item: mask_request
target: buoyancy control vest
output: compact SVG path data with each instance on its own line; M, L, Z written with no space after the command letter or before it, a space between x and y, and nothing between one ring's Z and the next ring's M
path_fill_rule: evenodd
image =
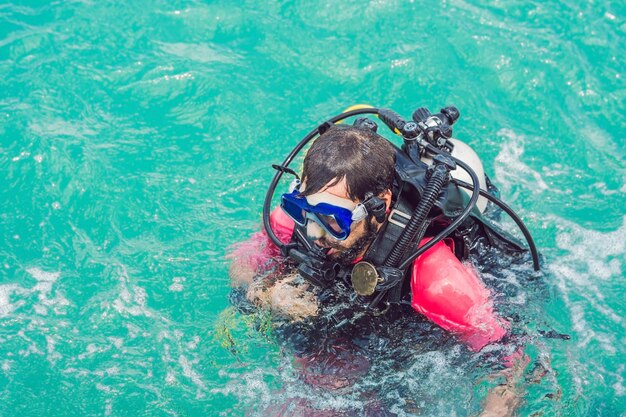
M405 228L415 208L423 195L428 183L427 176L429 165L421 161L414 162L400 149L396 149L395 162L395 176L392 193L392 202L391 209L376 238L364 255L362 260L376 266L382 265ZM510 254L521 253L527 251L519 240L502 230L475 206L466 220L459 225L449 237L454 241L453 245L456 257L463 261L468 259L471 250L478 238L484 238L491 246L495 246ZM462 213L470 198L460 187L451 181L440 192L428 216L428 224L424 236L435 236L449 225L458 216ZM408 277L412 268L407 268L401 281L389 289L388 302L396 302L407 293ZM498 190L485 175L488 193L497 198ZM416 249L417 241L410 244ZM489 207L489 212L496 211Z
M531 236L517 215L496 196L497 191L486 177L487 190L480 189L479 180L472 168L451 155L454 146L450 141L452 132L450 125L458 119L458 109L449 106L435 116L422 107L412 114L414 122L407 122L389 109L361 108L344 112L330 119L309 133L291 152L282 164L273 166L278 171L269 187L265 200L263 217L265 229L269 237L283 253L297 263L300 274L315 285L328 286L338 278L351 279L355 290L361 295L374 295L371 305L375 306L383 297L392 302L399 300L407 283L405 277L414 259L441 240L448 237L454 239L455 255L462 260L467 259L477 237L484 237L493 245L503 248L508 252L520 252L525 250L518 240L502 231L475 207L479 195L490 200L512 217L519 226L529 245L535 269L539 269L538 256ZM298 176L288 165L309 141L326 130L331 125L349 117L365 113L376 114L393 132L402 136L405 142L401 148L396 148L395 179L392 192L392 206L376 238L361 261L350 270L335 263L319 248L309 240L303 227L296 226L290 244L283 244L272 231L269 219L272 197L281 176L286 173ZM472 177L473 185L451 177L449 173L457 163ZM356 119L360 126L376 131L377 125L369 119ZM429 243L418 249L417 244L424 235L434 236ZM433 157L434 162L430 165L422 161L422 157ZM365 282L366 291L360 292L356 287ZM472 190L471 198L461 187Z
M363 258L377 265L382 264L407 223L422 195L427 184L426 176L429 166L422 162L415 163L407 158L402 150L396 149L396 174L392 194L392 208L376 239ZM469 217L450 236L454 238L457 257L462 260L467 259L473 241L479 236L485 236L491 244L502 248L509 252L522 252L526 250L518 239L501 230L474 206ZM446 227L460 214L467 205L469 199L468 195L451 181L440 193L429 214L430 225L426 231L426 236L433 236ZM487 190L492 196L497 197L498 190L486 176Z

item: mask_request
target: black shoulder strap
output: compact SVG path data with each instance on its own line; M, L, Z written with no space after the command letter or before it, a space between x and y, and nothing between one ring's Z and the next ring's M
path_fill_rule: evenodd
M397 200L383 225L382 225L377 237L365 254L364 259L374 265L382 265L403 231L411 217L413 210L406 201L402 198L402 191L401 189Z

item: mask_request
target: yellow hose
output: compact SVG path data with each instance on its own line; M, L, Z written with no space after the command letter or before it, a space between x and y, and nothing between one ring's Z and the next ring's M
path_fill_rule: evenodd
M356 104L346 108L342 113L345 113L354 110L368 108L374 108L373 106L366 104ZM343 120L336 122L336 124L339 124L343 123ZM374 115L377 117L378 117L378 115Z

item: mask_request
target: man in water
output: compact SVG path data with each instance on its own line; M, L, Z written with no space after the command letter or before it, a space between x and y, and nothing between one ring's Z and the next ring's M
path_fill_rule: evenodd
M271 216L272 228L285 244L291 239L296 227L305 232L308 239L324 253L327 258L346 270L364 259L374 264L376 257L369 252L397 219L391 219L394 208L398 207L399 182L397 172L396 149L385 139L370 129L348 126L333 126L315 140L305 156L301 182L293 192L282 195L282 210L276 209ZM457 336L476 352L489 343L499 341L506 333L506 322L494 314L489 292L472 268L462 263L456 254L460 246L473 244L487 235L482 224L477 223L465 229L472 230L469 243L462 237L439 242L416 260L405 274L409 278L398 284L399 300L408 300L416 311ZM266 274L273 261L280 258L277 249L262 231L232 254L231 275L233 286L244 289L246 298L260 308L264 308L295 321L316 317L324 306L320 296L324 291L292 271L288 273L278 265L279 273ZM485 415L509 415L519 402L511 384L493 389L488 397ZM431 227L427 235L433 236L440 230Z
M328 204L352 211L370 192L380 196L388 208L391 203L391 190L394 178L394 150L391 144L383 138L366 130L338 126L318 138L312 145L304 160L301 194L311 205ZM231 264L231 276L233 285L250 285L247 297L261 307L265 307L292 318L300 319L317 313L317 303L312 286L292 275L274 281L270 287L266 281L252 279L259 271L259 266L247 259L249 252L275 252L271 242L262 242L266 247L253 250L248 247L237 252L236 261ZM362 221L352 223L347 237L339 241L324 230L325 226L312 220L306 222L306 233L315 245L327 250L327 256L344 266L349 266L362 256L376 237L381 224L369 213ZM294 223L287 213L276 210L272 213L273 224L289 239L293 230ZM328 215L330 226L337 227L336 222Z

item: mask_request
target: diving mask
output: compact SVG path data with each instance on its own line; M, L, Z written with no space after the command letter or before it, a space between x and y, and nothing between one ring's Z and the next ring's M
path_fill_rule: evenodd
M353 210L335 205L323 202L318 203L314 205L309 203L305 196L301 195L299 189L295 189L289 193L286 193L281 196L281 207L286 214L297 224L301 226L306 226L307 221L311 220L318 224L324 231L337 240L344 240L349 236L351 224L362 220L367 217L367 210L363 204L359 203Z

